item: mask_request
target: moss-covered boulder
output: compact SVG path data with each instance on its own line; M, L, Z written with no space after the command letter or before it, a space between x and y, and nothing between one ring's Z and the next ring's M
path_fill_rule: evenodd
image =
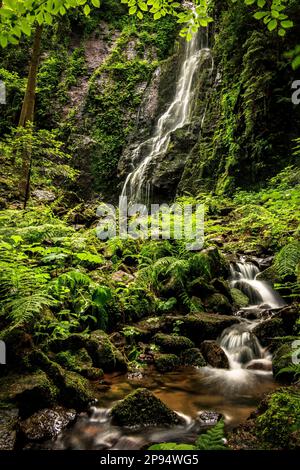
M41 351L37 350L31 354L31 361L39 366L48 376L58 389L58 393L57 398L60 403L68 407L72 407L79 410L84 409L93 401L94 395L90 384L88 380L75 372L65 370L65 369L55 362L49 359L46 354Z
M74 352L72 351L62 351L55 356L55 361L61 365L66 369L80 374L90 380L97 380L103 378L103 373L102 369L97 368L93 367L92 360L85 349L81 348L80 350Z
M240 290L236 288L231 288L230 291L231 295L233 299L234 306L235 306L240 309L240 308L244 308L248 306L249 304L249 298Z
M182 352L180 356L180 360L182 365L186 366L203 367L207 365L207 364L202 354L198 348L191 348Z
M159 346L162 351L168 353L172 353L177 354L187 349L193 348L194 346L193 342L189 338L182 336L174 335L170 335L159 333L154 336L154 343Z
M230 270L229 263L224 256L219 250L216 246L211 246L202 250L200 254L201 258L202 258L201 263L197 263L195 266L195 271L190 273L195 277L202 274L201 266L206 265L206 272L209 272L211 279L220 278L228 278Z
M200 345L200 350L202 354L205 359L212 367L217 368L229 369L229 362L227 357L223 349L219 346L217 342L212 340L206 340Z
M121 371L127 371L127 366L126 361L124 357L121 353L113 344L110 340L108 335L101 330L97 330L92 333L87 343L86 344L86 348L93 361L94 366L103 369L104 372Z
M18 409L14 408L2 409L0 407L0 451L5 450L14 450L16 443L17 433L17 429L19 418L19 413Z
M280 389L267 397L260 406L258 410L260 415L256 421L255 430L258 437L273 448L288 449L300 449L300 430L299 426L300 406L300 388L299 387L289 387Z
M26 415L31 413L40 408L54 404L58 395L58 390L54 383L49 378L44 371L40 370L30 373L26 373L21 375L12 373L7 376L0 378L0 402L15 404L20 410L21 414Z
M11 329L9 328L2 331L0 335L0 340L4 341L6 346L6 362L12 366L22 367L22 365L26 365L26 359L27 355L33 347L33 343L31 335L22 329L18 328Z
M259 323L253 330L253 332L259 340L263 346L268 346L273 338L276 337L285 336L285 333L282 320L279 318L271 318Z
M174 370L180 365L180 362L179 357L173 354L156 354L154 358L154 364L158 371L163 373L166 372L170 372Z
M85 348L92 360L93 366L94 367L101 369L105 372L120 371L127 371L127 365L124 357L121 353L110 340L108 335L101 330L96 330L87 336L82 334L71 334L68 338L61 340L55 340L51 342L50 347L51 350L57 353L63 351L76 351L82 348Z
M185 336L191 339L196 345L207 339L217 339L224 329L234 324L239 323L238 317L199 312L187 315L170 316L166 317L166 323L168 323L170 329L178 326L181 335Z
M159 399L154 396L151 392L144 388L139 388L119 402L112 408L111 415L115 424L122 426L136 427L149 426L171 426L179 424L181 420L178 415L169 408Z
M292 370L288 370L280 372L283 369L289 368L292 364L292 357L291 359L292 351L292 347L291 343L284 343L277 348L273 354L272 362L273 374L277 381L284 383L291 383L294 379L294 373Z
M208 310L214 312L227 315L232 313L232 307L227 297L224 295L220 293L214 293L213 295L209 296L206 300L205 304Z
M94 399L94 395L90 385L89 381L75 372L65 371L63 383L60 384L60 392L59 396L60 402L66 406L74 408L78 410L85 409L91 404Z

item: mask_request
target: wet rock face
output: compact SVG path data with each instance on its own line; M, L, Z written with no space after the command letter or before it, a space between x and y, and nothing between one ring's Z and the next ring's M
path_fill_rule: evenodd
M203 367L207 365L207 364L202 354L198 348L192 348L184 351L180 356L181 361L182 365L187 366Z
M13 450L15 446L17 433L16 434L16 429L18 422L18 417L19 413L18 409L1 409L0 412L0 450Z
M181 420L177 414L165 405L162 401L157 398L150 392L146 389L140 388L123 399L112 408L111 413L114 423L123 426L157 426L159 425L168 426L180 424Z
M223 349L218 345L216 341L205 341L200 345L200 350L203 356L208 363L213 367L218 368L229 369L229 362L227 357Z
M67 427L70 422L74 421L76 414L75 410L70 410L60 407L56 407L52 409L43 409L20 423L20 429L23 435L27 440L36 441L40 441L50 439L54 439L63 429Z

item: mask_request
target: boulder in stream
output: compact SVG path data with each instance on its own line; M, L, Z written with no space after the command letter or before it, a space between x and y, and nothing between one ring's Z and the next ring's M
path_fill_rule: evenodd
M166 372L170 372L177 368L179 366L180 362L179 357L173 354L156 354L154 359L154 363L158 371L163 373Z
M154 336L154 340L155 344L159 346L162 351L168 353L173 353L175 354L194 347L194 343L188 338L183 336L174 335L170 335L159 333Z
M40 441L55 438L63 429L67 427L70 422L74 421L76 414L75 410L62 408L62 407L58 406L52 409L44 409L39 411L20 423L20 429L23 435L27 440Z
M217 342L212 340L206 340L201 344L200 349L201 352L206 361L213 367L216 368L229 369L229 362L227 357L223 349L219 346Z
M112 408L111 415L115 424L122 426L136 427L143 426L173 426L181 423L181 418L173 411L164 404L161 400L156 397L148 390L144 388L139 388L119 402Z

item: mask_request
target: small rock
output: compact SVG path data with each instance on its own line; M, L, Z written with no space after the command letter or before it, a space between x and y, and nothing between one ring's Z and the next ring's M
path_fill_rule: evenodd
M247 363L246 369L251 370L270 371L272 371L272 362L267 360L252 360L248 365Z
M48 202L52 202L56 199L56 195L51 191L47 190L43 190L37 189L32 192L32 195L38 199L39 201Z
M50 439L54 439L63 429L67 427L70 422L74 421L76 414L75 410L71 409L69 410L58 406L52 409L43 409L20 423L20 428L24 436L29 440L38 441Z
M197 414L196 421L199 423L204 426L213 426L217 424L222 418L223 417L220 413L213 411L201 411Z
M128 283L134 280L134 276L124 271L119 270L112 274L111 279L116 282Z

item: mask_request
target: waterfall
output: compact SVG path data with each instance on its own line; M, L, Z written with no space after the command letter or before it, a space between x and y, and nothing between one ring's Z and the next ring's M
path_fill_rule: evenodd
M133 152L131 161L134 168L127 176L122 190L121 197L127 196L130 203L140 203L144 202L149 204L151 194L151 189L149 180L153 169L159 156L164 155L167 151L172 133L186 125L189 121L191 114L195 95L193 85L201 63L201 58L211 57L211 74L213 70L213 62L210 51L208 47L208 34L206 30L205 38L201 36L201 44L199 49L199 35L195 33L190 41L184 40L184 50L179 74L175 90L174 98L168 108L159 118L153 134L150 138L138 145Z
M241 260L235 264L231 266L231 287L237 288L247 295L250 301L251 306L256 306L260 305L265 307L274 308L272 309L283 307L285 304L283 300L272 288L266 281L257 280L257 275L259 274L259 270L257 266L250 262L246 262L242 257Z

